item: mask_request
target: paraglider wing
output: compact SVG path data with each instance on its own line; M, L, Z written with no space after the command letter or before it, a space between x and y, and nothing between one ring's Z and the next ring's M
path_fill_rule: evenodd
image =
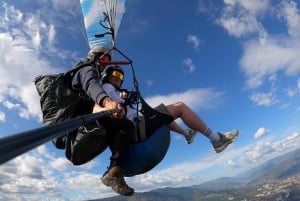
M95 46L103 46L110 49L114 46L116 36L124 14L125 12L125 8L126 0L80 0L86 34L87 39L90 47L91 48Z

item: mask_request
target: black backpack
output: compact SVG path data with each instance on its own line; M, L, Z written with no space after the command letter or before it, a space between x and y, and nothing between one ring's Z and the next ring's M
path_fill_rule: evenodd
M71 85L72 73L73 75L76 71L85 66L92 65L81 61L75 65L72 69L64 73L55 74L47 75L41 75L35 78L34 82L37 90L40 97L40 103L43 116L43 122L46 126L61 122L68 120L72 118L74 113L78 107L83 97L86 96L84 92L76 91L72 90ZM52 141L56 148L60 149L64 149L66 140L67 132L65 136L64 136L53 139Z

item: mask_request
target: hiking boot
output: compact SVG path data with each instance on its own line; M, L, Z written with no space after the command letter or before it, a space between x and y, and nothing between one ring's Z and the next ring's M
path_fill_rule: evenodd
M226 149L228 145L235 141L238 136L238 130L232 130L234 131L223 133L218 133L220 137L220 141L215 141L217 140L212 141L212 144L216 153L220 153L221 152L225 149Z
M112 166L101 178L102 183L107 186L109 186L117 193L124 196L130 196L134 194L134 189L133 189L127 185L124 178L122 174L122 169L118 166Z
M198 131L196 131L192 129L188 129L188 135L185 135L185 139L187 144L191 144L193 141L197 132Z

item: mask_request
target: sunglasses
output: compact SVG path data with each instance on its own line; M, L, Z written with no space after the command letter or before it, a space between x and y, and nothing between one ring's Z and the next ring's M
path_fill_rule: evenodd
M121 71L114 70L111 74L111 75L120 79L121 80L123 80L124 76L123 73L119 72Z

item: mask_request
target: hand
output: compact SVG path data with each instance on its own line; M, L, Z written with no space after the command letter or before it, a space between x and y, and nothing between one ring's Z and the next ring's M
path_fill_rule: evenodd
M108 110L119 110L112 114L112 118L120 119L125 117L125 111L122 105L115 101L113 101L109 98L108 97L103 100L103 105L104 107L99 106L101 105L95 104L93 108L93 113L95 113Z

